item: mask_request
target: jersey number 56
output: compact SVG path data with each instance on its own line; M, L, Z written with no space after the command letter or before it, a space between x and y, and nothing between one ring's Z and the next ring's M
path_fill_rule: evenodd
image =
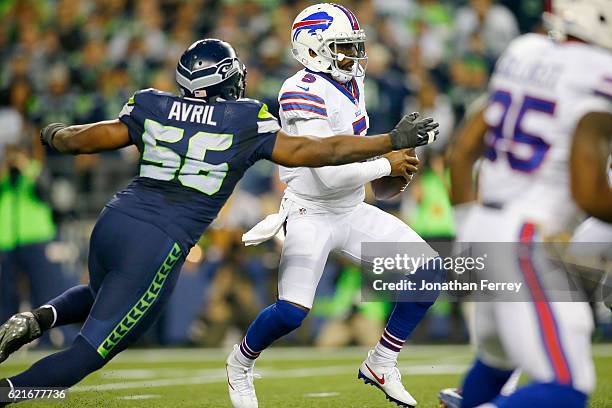
M182 185L196 189L208 195L218 192L228 171L228 163L211 164L204 161L207 150L223 151L229 149L233 141L233 134L218 134L203 132L199 132L190 137L186 156L181 166L181 156L169 147L158 145L157 140L169 143L177 143L183 139L184 129L170 126L165 126L148 118L144 124L142 162L140 170L140 176L169 181L173 179L178 175L177 179Z

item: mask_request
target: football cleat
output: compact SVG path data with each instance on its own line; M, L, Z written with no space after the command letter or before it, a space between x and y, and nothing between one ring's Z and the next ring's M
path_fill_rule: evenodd
M0 363L7 359L10 355L24 345L40 337L42 333L38 322L31 312L19 313L13 316L0 327Z
M448 388L440 391L438 397L440 404L440 408L460 408L462 401L462 396L461 391L455 388Z
M397 366L385 367L372 363L370 357L373 352L372 350L368 353L368 357L361 365L358 374L358 379L363 379L364 383L375 386L385 393L386 397L389 401L393 402L402 407L414 408L418 403L404 387L401 381L401 374Z
M228 385L228 389L231 402L234 408L258 408L258 403L253 382L254 378L253 367L246 367L238 362L235 356L239 351L239 345L234 345L234 349L227 359L226 366Z

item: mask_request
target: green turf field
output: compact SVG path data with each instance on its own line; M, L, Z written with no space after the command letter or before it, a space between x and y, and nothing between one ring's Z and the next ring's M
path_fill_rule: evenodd
M224 364L227 350L197 349L150 349L124 352L102 370L90 376L69 393L69 399L60 405L74 407L229 407ZM348 348L329 351L306 348L274 348L265 352L255 368L262 375L255 382L261 407L393 407L378 390L357 380L357 369L365 355L365 349ZM471 358L470 349L464 346L407 346L400 356L400 363L404 383L423 408L438 407L436 394L439 388L456 385ZM596 345L594 351L598 380L597 390L591 401L591 406L599 408L612 407L612 345ZM0 377L14 374L45 354L38 352L20 352L0 366ZM21 407L59 406L45 402L31 402L17 405Z

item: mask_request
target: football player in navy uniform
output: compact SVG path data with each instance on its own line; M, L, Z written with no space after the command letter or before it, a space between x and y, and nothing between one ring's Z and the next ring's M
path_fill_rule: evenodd
M429 143L438 125L431 119L417 119L413 116L405 116L389 134L366 137L350 135L321 138L288 135L281 130L276 119L260 101L244 98L246 70L229 43L214 39L205 39L192 44L181 57L176 70L176 79L182 95L178 96L151 89L138 91L130 98L117 119L91 124L70 126L58 123L49 125L40 132L43 144L61 153L85 154L118 149L135 143L140 152L139 175L124 189L116 194L101 212L91 236L89 258L89 284L75 287L37 309L15 315L0 328L0 363L20 347L54 326L84 322L79 335L69 348L42 359L21 374L0 381L0 391L18 390L27 387L70 387L104 365L148 329L165 305L173 289L186 255L218 213L247 169L258 160L267 159L284 166L321 166L345 164L394 151L388 155L392 168L392 175L408 177L416 170L416 161L402 150Z

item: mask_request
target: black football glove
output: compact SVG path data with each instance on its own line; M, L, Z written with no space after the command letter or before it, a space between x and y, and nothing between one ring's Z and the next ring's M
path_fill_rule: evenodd
M43 128L40 133L40 141L43 146L47 146L55 150L53 143L53 139L56 133L65 128L69 126L62 123L52 123Z
M435 141L439 133L438 128L439 124L431 118L419 119L419 113L415 112L408 115L405 115L392 131L390 132L393 150L398 150L408 148L412 148L426 145Z

